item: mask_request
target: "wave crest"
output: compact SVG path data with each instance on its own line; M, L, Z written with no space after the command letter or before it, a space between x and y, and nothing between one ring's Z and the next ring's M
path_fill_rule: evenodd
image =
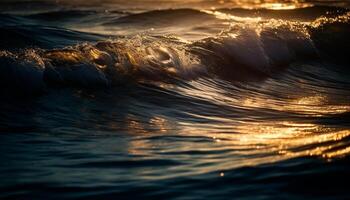
M335 30L341 37L347 37L349 22L349 13L333 18L319 19L311 23L289 22L277 20L270 20L253 24L247 24L237 23L227 30L216 36L193 42L186 42L174 37L159 37L144 35L92 43L86 43L53 50L35 49L34 48L11 53L3 50L0 55L1 62L0 69L6 72L1 74L1 78L4 82L14 80L16 87L26 91L39 91L51 86L98 87L107 87L126 81L167 81L175 79L193 79L203 76L217 76L231 81L252 79L266 77L273 73L286 67L292 62L302 59L310 59L319 58L319 53L325 53L332 57L341 56L336 51L336 45L349 45L340 43L345 40L331 37ZM29 87L32 89L22 89Z

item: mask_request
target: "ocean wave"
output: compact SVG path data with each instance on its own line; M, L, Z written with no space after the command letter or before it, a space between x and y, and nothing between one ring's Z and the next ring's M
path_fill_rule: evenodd
M26 15L27 18L43 20L44 21L60 21L70 19L77 19L88 16L92 15L96 15L98 12L94 10L60 10L58 11L54 11L37 13L28 15Z
M211 9L209 5L220 1L196 1L208 8L167 10L169 4L160 6L162 10L148 11L159 6L153 1L147 1L148 7L141 11L129 5L144 5L145 0L126 1L122 0L73 0L45 1L59 4L64 1L73 7L55 6L53 10L40 6L41 0L17 4L12 0L5 0L19 14L0 14L0 115L1 151L4 165L0 167L3 178L0 199L38 199L53 195L57 198L95 198L112 199L116 197L124 199L200 199L199 195L216 199L265 197L287 199L312 197L316 199L333 197L347 199L348 187L339 180L347 178L350 150L350 120L349 19L350 12L326 7L311 7L292 10L236 9ZM194 1L180 1L188 7ZM78 7L80 1L92 6ZM215 184L219 189L209 190ZM4 9L0 1L0 12ZM36 6L41 10L31 10ZM128 13L122 13L125 7Z
M156 10L139 13L129 15L120 17L114 20L104 23L104 25L112 26L117 25L124 25L129 26L136 25L156 27L157 26L172 26L172 25L180 27L181 25L197 23L205 22L207 23L211 20L215 20L215 17L200 11L201 10L189 9L170 9L166 10Z
M349 9L340 7L328 6L307 6L309 7L291 9L289 10L283 10L261 9L255 9L233 8L223 8L216 10L218 11L229 14L242 17L262 17L268 19L272 18L277 19L289 20L296 21L311 21L315 20L320 17L324 16L329 17L334 17L345 14L350 11Z
M29 25L6 25L0 26L0 36L2 40L0 43L0 49L15 50L27 48L43 48L48 49L57 48L61 48L81 42L92 42L96 41L101 40L108 36L101 36L103 35L85 33L68 29L49 26Z
M0 12L0 23L2 26L6 26L22 24L27 24L30 23L23 18L19 16L7 14L1 14Z
M107 87L125 81L142 81L146 80L159 81L168 81L173 79L190 80L205 76L216 76L230 81L247 80L266 77L287 67L292 62L303 59L319 59L321 54L326 54L331 58L344 58L341 54L337 54L337 49L340 44L344 51L349 51L346 44L349 24L349 13L333 18L320 18L310 23L284 22L277 20L269 20L252 24L236 24L229 29L216 36L193 42L184 42L174 37L157 37L149 35L140 35L132 37L93 43L83 43L62 48L55 48L51 50L40 48L29 48L17 51L1 51L1 60L2 80L14 79L18 82L14 85L24 85L24 91L40 91L51 85L74 86L92 88L99 86ZM8 36L7 41L23 41L21 46L35 45L42 46L50 40L57 41L59 37L76 41L82 38L82 34L42 27L43 31L36 29L30 29L14 27L6 27L0 33ZM334 32L342 39L331 37ZM28 72L28 76L22 75ZM9 35L8 31L12 31Z

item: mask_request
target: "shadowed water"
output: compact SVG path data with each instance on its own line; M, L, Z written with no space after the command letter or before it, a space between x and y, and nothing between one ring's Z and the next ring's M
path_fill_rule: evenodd
M0 132L0 199L110 199L345 199L349 196L347 186L342 180L349 178L350 99L349 40L349 3L345 1L279 1L261 1L254 3L247 1L152 1L140 0L131 2L106 0L98 3L94 1L5 1L0 3Z

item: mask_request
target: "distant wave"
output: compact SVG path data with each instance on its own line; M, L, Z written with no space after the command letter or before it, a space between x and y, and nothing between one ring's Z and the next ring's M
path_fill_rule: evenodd
M0 26L0 36L2 40L0 44L0 49L6 49L11 50L25 48L37 47L49 49L62 47L71 45L75 44L79 42L91 42L99 40L106 38L106 37L100 35L84 33L63 28L53 27L49 26L27 25L10 25L8 26Z
M187 23L191 24L202 21L215 20L215 17L213 16L194 9L170 9L168 10L159 10L149 11L141 13L127 15L105 23L104 25L120 25L124 24L129 26L134 24L138 24L144 26L157 26L157 25L161 26L168 25L168 26L173 25L179 26Z
M72 19L79 18L91 15L94 15L98 13L97 11L91 10L60 10L58 11L44 12L33 14L27 15L26 17L34 19L38 19L48 21L60 21L66 19Z
M350 10L346 8L327 6L311 6L309 7L292 9L288 10L282 10L260 9L254 9L232 8L227 8L219 9L218 11L242 17L258 17L271 18L289 20L301 20L312 21L322 16L333 17L340 15L346 14Z

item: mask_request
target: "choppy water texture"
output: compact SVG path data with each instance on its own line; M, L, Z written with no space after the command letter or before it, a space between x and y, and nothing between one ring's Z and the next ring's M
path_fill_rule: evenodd
M5 199L305 199L349 199L349 189L345 181L350 178L349 162L350 144L350 72L349 68L350 42L350 13L348 1L243 1L148 1L144 0L130 1L1 1L0 6L0 177L0 198Z

